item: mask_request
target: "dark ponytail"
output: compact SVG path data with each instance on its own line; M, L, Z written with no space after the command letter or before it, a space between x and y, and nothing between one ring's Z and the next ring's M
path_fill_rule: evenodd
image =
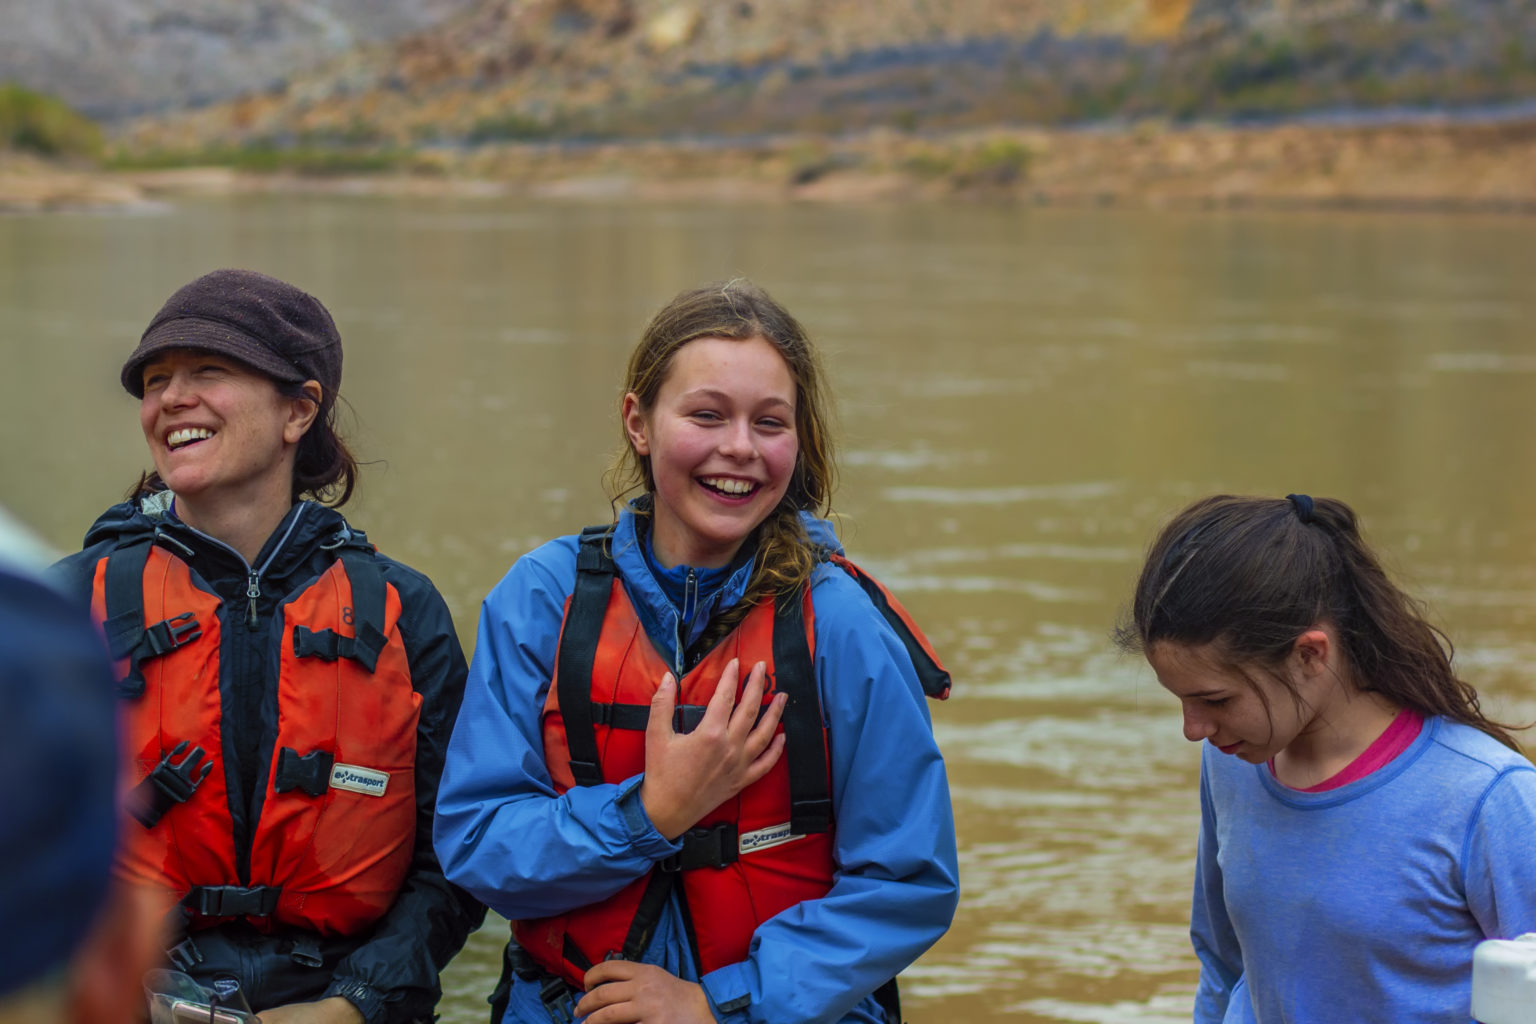
M1436 715L1479 729L1515 751L1520 749L1506 726L1485 717L1475 688L1457 677L1452 666L1453 647L1446 635L1428 622L1423 606L1395 585L1362 538L1355 513L1342 501L1296 495L1283 499L1219 495L1197 501L1178 514L1154 541L1140 576L1128 619L1114 632L1121 649L1142 654L1160 641L1195 647L1210 644L1231 664L1278 668L1302 633L1325 620L1336 627L1359 687L1427 715Z

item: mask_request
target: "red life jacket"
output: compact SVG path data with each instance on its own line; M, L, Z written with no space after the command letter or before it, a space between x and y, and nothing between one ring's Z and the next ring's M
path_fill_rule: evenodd
M827 741L814 668L814 620L809 588L777 610L771 602L756 606L679 681L676 728L685 732L697 725L727 663L734 658L744 667L764 661L770 683L764 705L781 689L790 695L780 726L786 737L786 752L765 777L709 813L682 837L683 850L604 901L560 915L512 923L517 944L545 970L581 989L583 976L592 964L615 955L637 961L646 950L673 887L680 886L697 970L702 974L745 959L757 926L794 904L826 895L835 877ZM578 556L578 577L563 623L555 672L542 719L546 763L556 790L628 779L644 770L645 727L657 682L671 669L651 643L605 549L610 527L584 530ZM930 696L947 697L950 679L899 603L881 588L878 605L911 648L926 653L919 673ZM836 561L867 588L880 585L839 556Z
M129 699L124 709L124 807L136 820L124 820L116 871L123 879L159 890L188 910L191 929L241 916L263 931L280 922L328 935L357 935L391 907L409 867L415 836L414 760L421 696L414 690L399 629L400 599L369 555L343 549L327 571L283 604L277 682L277 733L259 817L251 826L247 878L240 877L224 766L220 693L220 598L197 581L185 561L146 540L120 548L96 565L92 607L118 662L120 692Z

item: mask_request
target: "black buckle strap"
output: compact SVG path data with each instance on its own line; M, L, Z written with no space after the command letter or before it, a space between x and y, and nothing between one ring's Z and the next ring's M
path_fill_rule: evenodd
M103 629L112 658L128 660L127 673L118 685L119 695L128 698L141 697L146 687L140 664L149 658L162 656L201 637L200 625L191 612L185 612L148 626L144 625L143 576L154 538L150 536L117 550L108 557L104 578L105 618Z
M565 729L573 779L577 785L597 785L603 781L594 727L594 709L591 699L591 681L592 669L616 569L606 550L612 530L611 526L593 526L582 530L577 554L577 576L559 641L556 665L557 694Z
M343 636L330 629L313 631L302 625L295 625L293 646L296 657L317 657L330 663L344 657L356 661L371 673L375 671L378 659L388 640L383 631L386 605L386 582L370 547L348 545L341 548L337 556L346 573L351 592L353 636Z
M203 963L204 957L197 945L191 937L186 937L167 950L167 958L171 965L184 973L189 973L198 964Z
M645 731L649 723L650 705L606 703L592 705L593 725L631 731ZM702 721L707 710L706 705L679 705L674 709L673 726L675 732L682 734L693 732Z
M370 672L374 671L378 657L386 642L386 638L370 623L358 623L356 637L347 637L328 629L313 631L302 625L294 626L293 642L295 657L316 657L328 662L334 662L340 658L346 658L357 661Z
M329 788L330 777L334 762L334 753L322 750L316 750L302 756L292 748L280 748L273 784L274 792L282 793L297 789L313 797L323 796Z
M577 991L563 977L548 975L540 986L540 998L546 1012L556 1024L568 1024L574 1019L573 1014L566 1005Z
M172 760L187 751L191 741L184 740L162 757L154 769L132 789L126 801L130 814L145 828L152 828L168 810L177 804L186 802L214 767L211 758L204 762L205 752L200 746L192 748L179 763Z
M193 886L180 902L195 914L212 917L268 917L275 911L282 892L281 887L270 886L241 887L237 886Z
M696 826L681 835L682 850L659 861L657 866L661 871L671 873L709 868L721 869L739 860L739 840L736 824L729 822L721 822L711 826Z
M166 654L201 637L200 624L191 611L160 621L145 628L139 647L146 650L139 655L141 660Z
M791 802L790 831L798 836L829 832L831 825L830 777L828 767L822 709L805 628L803 608L804 591L798 590L782 600L777 608L773 624L774 688L789 695L781 720L786 742L783 758L788 770Z

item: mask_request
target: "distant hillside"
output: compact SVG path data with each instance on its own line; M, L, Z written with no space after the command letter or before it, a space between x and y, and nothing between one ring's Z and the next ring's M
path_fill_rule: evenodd
M515 140L693 136L737 138L784 132L838 133L881 125L907 132L1005 123L1066 124L1118 119L1270 116L1314 110L1500 103L1536 96L1536 0L612 0L480 0L451 18L391 42L361 47L277 88L212 108L138 124L130 137L139 148L182 149L211 145L460 146Z
M8 81L59 97L90 116L105 119L202 105L246 93L282 87L291 73L310 70L327 60L358 47L421 30L471 6L476 0L5 0L0 38L0 83Z

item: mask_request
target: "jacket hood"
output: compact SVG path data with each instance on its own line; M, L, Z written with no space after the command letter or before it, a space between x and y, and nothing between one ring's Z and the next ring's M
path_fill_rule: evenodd
M709 597L696 608L685 637L681 614L652 572L645 555L647 516L636 512L636 503L632 502L621 511L610 541L610 553L645 630L679 675L685 670L683 652L700 637L716 614L732 606L745 595L755 564L755 558L746 558ZM801 519L811 544L829 553L842 554L843 549L830 522L802 512Z
M174 512L174 494L166 490L115 505L106 510L87 531L84 546L87 550L102 544L115 546L149 534L207 575L206 563L226 568L248 570L243 558L226 544L184 523ZM295 504L266 541L254 564L280 577L286 568L302 562L318 545L333 549L347 543L367 544L366 535L352 528L338 511L310 500Z

